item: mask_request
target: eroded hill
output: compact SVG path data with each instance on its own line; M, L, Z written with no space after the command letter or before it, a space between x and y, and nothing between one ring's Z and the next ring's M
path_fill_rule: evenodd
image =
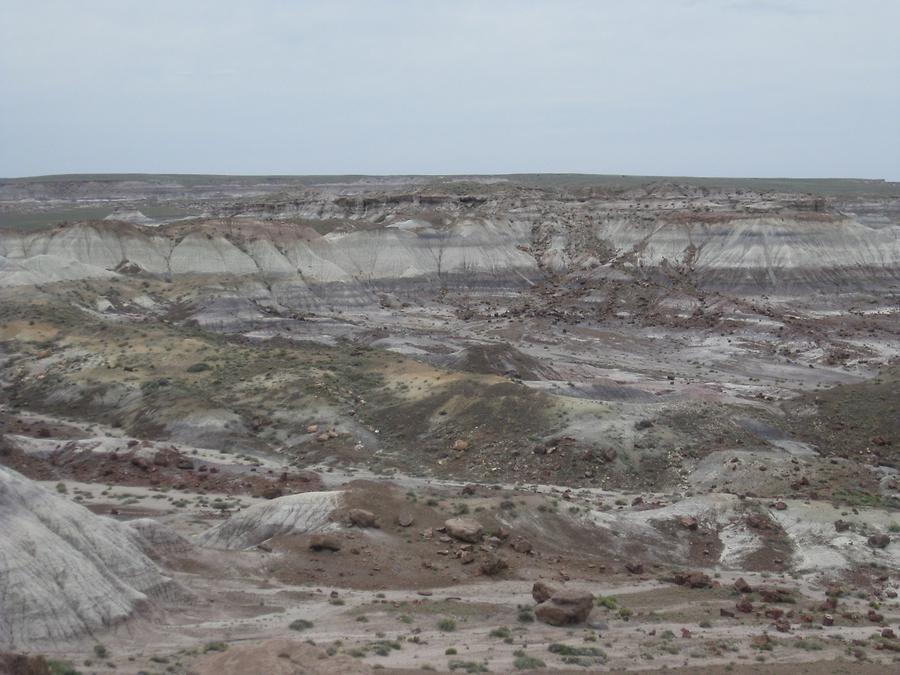
M41 521L7 538L0 576L19 591L2 595L1 647L91 662L98 671L235 672L277 648L274 672L293 672L312 658L326 673L339 669L624 669L697 666L738 670L743 662L857 670L888 667L894 660L900 542L897 381L900 244L899 202L888 185L819 185L813 195L784 184L715 185L700 181L615 184L553 177L232 180L96 178L2 184L3 208L30 216L77 204L116 204L110 218L0 230L0 450L4 512ZM12 575L38 557L35 540L78 564L43 566L32 581ZM38 594L64 603L51 618L24 608ZM586 592L595 597L568 629L544 621L576 611ZM138 586L120 578L124 563L141 569Z

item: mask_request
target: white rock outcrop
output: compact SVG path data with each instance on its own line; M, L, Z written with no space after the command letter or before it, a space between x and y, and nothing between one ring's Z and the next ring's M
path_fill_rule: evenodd
M847 213L786 210L767 213L724 211L708 214L693 210L628 209L616 201L540 201L523 208L507 201L486 202L479 210L444 210L440 227L418 218L388 222L406 208L395 203L371 212L364 204L348 205L339 199L306 204L311 210L296 214L313 220L333 217L351 225L322 235L309 227L276 221L257 221L242 212L239 225L224 222L186 232L183 226L151 228L122 222L81 223L38 232L0 231L0 285L26 285L100 276L124 266L155 275L212 275L255 277L281 286L290 305L302 307L317 295L342 305L346 295L362 297L356 286L376 286L380 292L406 284L461 285L473 290L483 284L512 289L549 274L592 269L611 259L638 268L689 273L700 287L752 293L777 289L794 294L825 284L839 289L896 283L900 257L900 227L893 224L875 226ZM372 221L381 213L388 224Z
M143 551L153 543L144 541L138 529L112 519L97 515L64 497L49 491L10 469L0 466L0 649L21 649L29 646L58 644L124 622L152 602L176 599L184 592Z
M338 491L310 492L285 496L255 505L234 515L226 521L198 535L195 543L212 548L231 549L243 549L253 547L275 536L316 532L332 529L336 527L330 520L331 513L342 505L342 492Z

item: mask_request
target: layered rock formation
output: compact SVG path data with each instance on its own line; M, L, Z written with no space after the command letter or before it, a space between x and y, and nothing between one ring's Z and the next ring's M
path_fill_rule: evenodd
M272 282L281 289L281 302L304 305L319 297L340 298L355 286L372 293L417 287L508 290L525 287L543 277L615 269L662 279L680 277L706 289L753 293L767 292L802 293L812 288L847 290L895 284L900 264L900 226L895 222L872 221L869 207L864 218L840 211L842 203L795 195L702 190L666 185L625 192L580 192L475 186L450 192L424 189L346 196L322 190L305 190L293 199L245 200L216 206L214 218L151 228L137 224L111 221L76 224L47 231L0 233L0 285L24 285L108 275L115 270L156 275L210 275L253 276Z
M258 545L273 537L290 534L302 534L319 531L330 527L329 517L333 511L341 505L341 492L309 492L277 498L265 503L255 505L233 516L226 521L202 533L198 538L198 543L212 548L233 549L243 549Z
M176 599L183 591L144 553L154 545L142 536L141 531L108 518L95 515L85 508L46 490L7 467L0 466L0 522L2 526L2 545L0 549L0 645L8 649L61 642L125 621L153 602Z

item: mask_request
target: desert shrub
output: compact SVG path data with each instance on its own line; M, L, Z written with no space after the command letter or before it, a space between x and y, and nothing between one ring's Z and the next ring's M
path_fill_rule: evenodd
M527 670L532 669L545 668L546 666L545 662L538 658L528 655L521 651L516 652L516 653L513 665L517 670Z
M449 618L443 618L438 623L438 629L445 632L452 632L457 628L456 623L453 619Z
M462 670L468 673L480 673L489 672L487 667L480 663L472 661L452 661L447 665L450 671Z
M48 660L47 663L48 668L51 675L81 675L80 671L76 670L73 666L71 662L58 660Z

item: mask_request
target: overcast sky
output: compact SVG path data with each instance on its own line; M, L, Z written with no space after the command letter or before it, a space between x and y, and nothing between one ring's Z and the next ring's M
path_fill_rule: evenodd
M64 0L0 0L0 177L72 172L319 173L431 173L578 172L668 175L866 177L900 180L900 0L414 0L245 0Z

